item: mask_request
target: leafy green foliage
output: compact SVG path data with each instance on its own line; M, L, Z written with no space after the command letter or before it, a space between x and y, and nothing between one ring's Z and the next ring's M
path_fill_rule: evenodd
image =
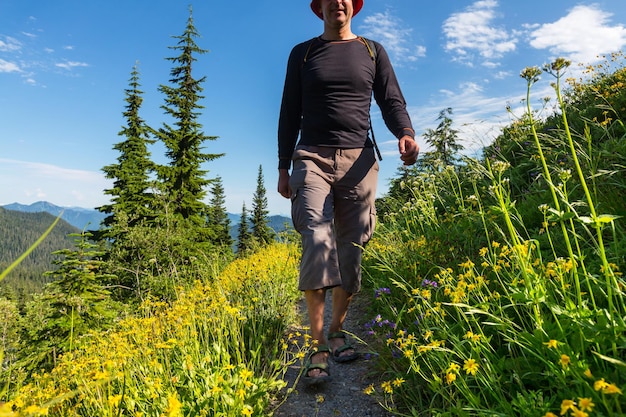
M623 120L590 117L602 108L622 105L625 90L603 88L614 83L619 72L590 78L587 83L575 84L575 91L560 95L560 83L568 63L560 58L543 70L533 66L521 72L530 89L544 72L553 76L559 111L542 119L529 107L527 114L510 124L485 152L484 160L466 160L465 165L434 172L419 169L405 170L395 185L393 197L384 199L386 211L375 236L366 249L365 271L375 296L373 318L368 324L386 374L380 384L369 388L368 393L378 396L388 410L418 417L425 410L434 415L459 416L505 415L510 416L592 415L623 415L624 407L623 387L626 382L626 365L623 360L626 332L623 270L626 266L624 189L626 185L624 153L620 153L624 143Z
M117 316L119 309L110 299L108 291L103 287L103 282L112 278L103 272L103 262L98 260L103 254L94 244L89 242L90 234L85 232L80 234L72 234L76 243L76 249L63 249L54 253L63 258L55 263L59 268L49 273L53 281L45 287L43 294L31 303L27 311L25 326L27 335L24 339L23 350L28 353L22 366L31 372L41 369L51 369L61 354L71 352L80 337L94 330L108 327Z

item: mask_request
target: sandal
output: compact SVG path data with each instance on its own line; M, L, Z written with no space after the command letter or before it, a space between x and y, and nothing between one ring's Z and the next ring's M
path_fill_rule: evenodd
M329 369L329 365L327 362L317 363L312 363L311 357L319 353L331 353L331 349L325 345L319 345L315 350L310 353L306 362L304 373L302 378L306 385L314 385L332 380ZM322 371L316 376L310 376L309 372L316 369Z
M336 332L328 334L328 340L338 338L344 339L344 344L333 351L331 356L335 362L342 363L353 361L359 357L359 354L353 346L349 342L346 337L345 333L341 332ZM349 351L347 350L351 350L354 352L352 354L340 355L344 352Z

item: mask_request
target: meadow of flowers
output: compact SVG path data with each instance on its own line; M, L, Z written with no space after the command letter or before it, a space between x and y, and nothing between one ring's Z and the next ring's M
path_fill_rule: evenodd
M10 392L9 401L0 406L0 416L184 416L257 416L266 415L270 402L285 385L283 377L287 364L296 359L287 339L287 326L295 321L295 305L299 295L297 288L298 248L287 244L276 244L261 249L248 258L235 260L215 279L208 282L197 282L189 288L180 288L177 300L170 304L150 300L142 303L140 315L122 320L115 329L104 333L99 332L83 337L74 351L65 355L51 372L35 375L33 381Z
M526 68L521 75L528 85L527 115L513 123L504 140L487 150L484 162L468 160L463 167L443 167L437 172L421 172L406 178L402 185L409 199L382 220L375 239L366 249L366 272L374 297L372 316L366 325L386 373L380 384L371 385L365 393L378 396L382 405L398 415L423 416L622 416L626 414L626 327L625 282L621 271L625 268L624 223L626 140L622 116L626 113L622 82L626 80L625 68L609 75L603 73L586 86L572 79L571 95L564 99L561 83L570 63L558 59L544 69ZM539 123L531 106L531 90L543 75L552 76L557 105L553 116ZM600 100L599 117L578 118L575 128L568 116L583 113L569 105L584 93ZM517 178L529 181L523 188Z

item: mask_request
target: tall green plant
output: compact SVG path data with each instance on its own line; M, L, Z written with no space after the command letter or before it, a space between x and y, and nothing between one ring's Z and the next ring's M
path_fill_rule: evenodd
M623 282L619 265L610 262L606 248L610 245L614 259L623 259L623 253L613 240L623 228L619 217L594 214L594 193L585 193L583 183L599 173L590 172L591 166L576 162L582 149L574 142L593 143L588 137L576 138L567 127L567 108L560 108L562 130L540 130L529 106L517 142L532 139L535 147L526 155L540 166L545 180L533 182L536 195L516 194L521 188L512 183L511 162L487 158L483 164L471 162L462 178L457 171L402 182L411 199L384 223L366 249L365 271L374 293L372 320L367 323L373 346L378 347L383 371L380 382L369 387L366 393L380 396L381 404L399 415L478 416L546 416L622 415L624 407L623 389L626 382L626 363L622 360L620 346L626 345L623 304ZM521 72L527 83L527 94L542 72L536 67ZM569 149L566 159L550 159L545 149L548 143L560 152ZM527 228L526 217L543 216L542 228ZM477 242L477 231L484 246L476 250L469 242ZM589 161L598 148L590 146L586 157ZM531 208L528 201L537 201L537 195L545 200ZM559 59L549 69L564 69ZM517 166L527 163L517 154ZM438 202L444 203L445 210L437 210Z

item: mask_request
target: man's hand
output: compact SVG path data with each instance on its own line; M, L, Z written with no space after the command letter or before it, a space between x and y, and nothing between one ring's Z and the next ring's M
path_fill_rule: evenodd
M402 137L399 141L398 145L401 159L404 163L404 165L412 165L416 162L419 152L419 146L412 137L407 135Z
M291 198L292 193L289 185L289 181L290 177L289 170L285 169L279 169L278 192L285 198Z

